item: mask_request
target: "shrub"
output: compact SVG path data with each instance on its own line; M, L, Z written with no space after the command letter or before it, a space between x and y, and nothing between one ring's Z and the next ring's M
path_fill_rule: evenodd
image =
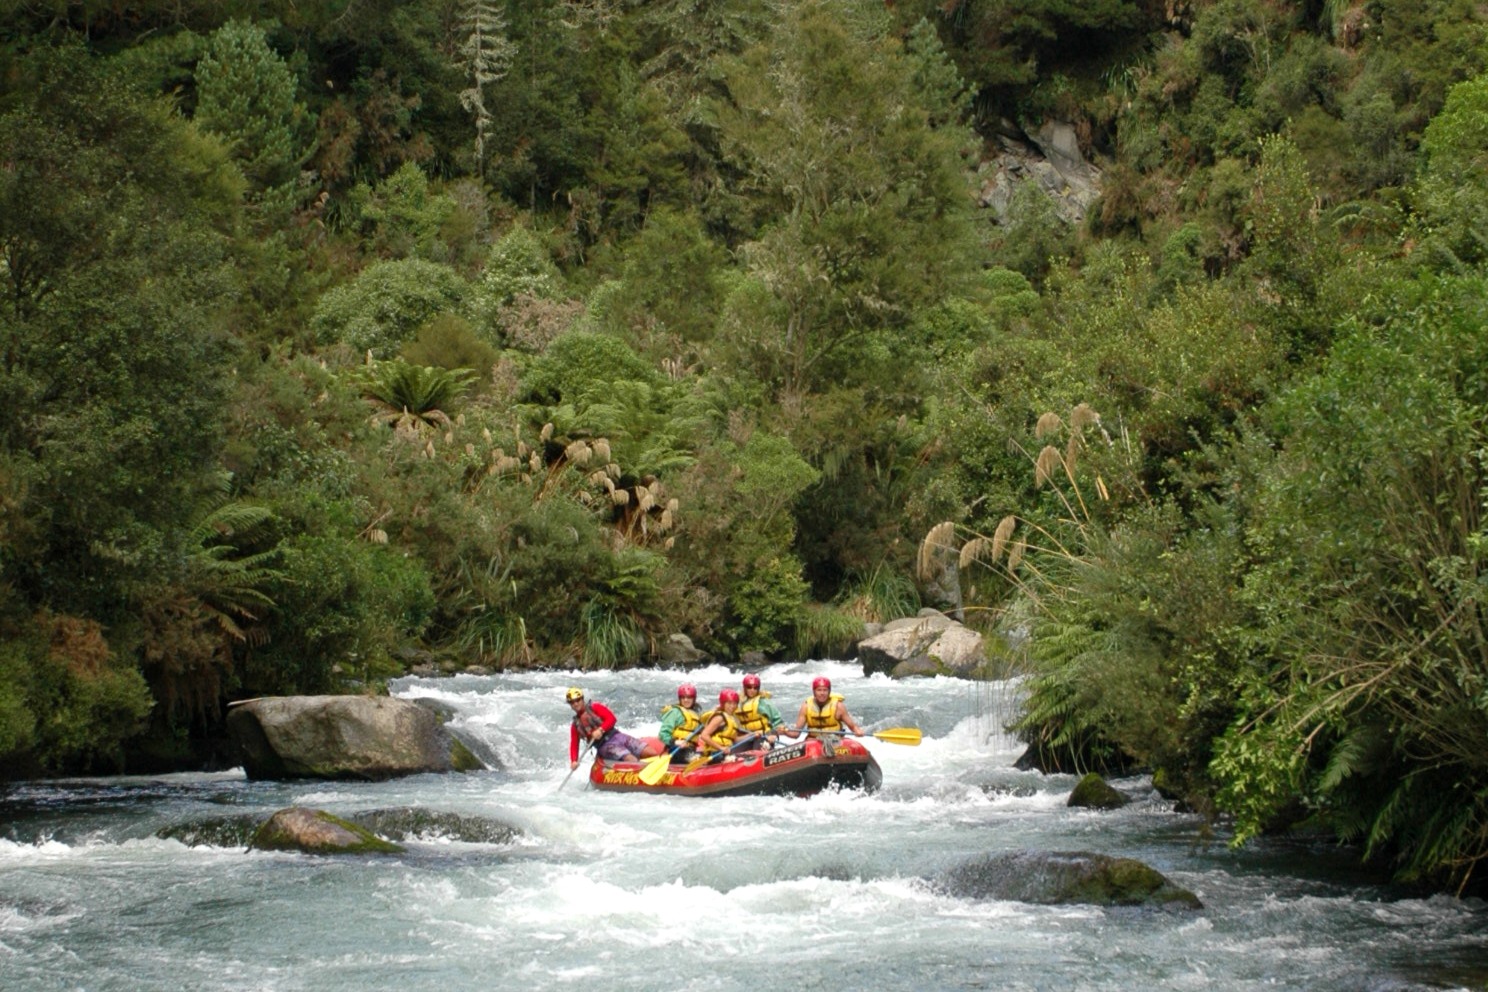
M443 313L458 311L467 294L467 285L450 266L418 259L375 262L360 273L351 283L333 288L319 299L311 322L316 338L322 344L343 343L359 354L370 351L375 358L391 358L422 324Z

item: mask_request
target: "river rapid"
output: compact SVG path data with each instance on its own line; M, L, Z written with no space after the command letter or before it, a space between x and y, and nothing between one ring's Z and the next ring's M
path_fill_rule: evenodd
M1347 854L1327 844L1261 842L1236 852L1156 795L1144 777L1113 782L1136 801L1117 812L1080 811L1065 806L1074 778L1013 770L1020 746L1001 731L1017 687L939 679L894 682L840 662L775 665L761 674L784 714L792 715L816 674L828 674L864 728L921 727L920 747L868 740L884 772L880 792L708 799L598 792L567 767L568 684L613 707L627 732L653 733L680 677L670 672L528 673L395 682L394 695L434 698L455 709L454 724L500 759L502 770L379 783L248 782L241 772L20 783L0 794L0 990L37 990L533 990L594 986L618 990L1139 990L1418 990L1488 988L1488 910L1478 901L1403 893L1351 867ZM1198 912L1041 905L945 897L929 880L980 854L1023 850L1090 851L1142 859L1203 900ZM408 841L405 855L327 858L161 839L159 830L223 817L262 816L295 803L342 814L410 805L506 822L521 831L512 842L477 842L427 834ZM739 674L717 666L688 674L706 703Z

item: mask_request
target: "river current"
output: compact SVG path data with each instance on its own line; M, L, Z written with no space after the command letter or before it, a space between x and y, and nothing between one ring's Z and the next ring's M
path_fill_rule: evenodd
M499 760L501 770L374 783L250 782L240 772L19 783L0 793L0 990L388 990L422 992L580 988L725 992L919 990L1412 990L1488 988L1488 908L1478 901L1406 893L1352 867L1348 855L1328 844L1265 841L1234 851L1135 777L1112 782L1135 800L1114 813L1069 809L1065 802L1076 779L1014 770L1020 746L1001 731L1017 687L942 679L902 681L863 677L856 664L779 664L761 672L783 713L792 715L816 674L828 674L866 730L913 726L925 732L920 747L868 740L884 772L880 792L834 791L803 797L687 798L592 791L583 768L568 778L566 685L579 685L614 709L626 731L652 734L680 676L661 671L524 673L395 682L394 695L435 698L455 710L454 724ZM931 880L979 854L1027 850L1096 852L1141 859L1201 897L1202 911L1133 910L948 898ZM511 841L481 842L426 833L408 841L404 855L335 858L245 851L241 846L162 839L160 831L224 817L261 816L296 803L345 814L411 806L506 822L520 831ZM705 703L739 674L716 666L689 674Z

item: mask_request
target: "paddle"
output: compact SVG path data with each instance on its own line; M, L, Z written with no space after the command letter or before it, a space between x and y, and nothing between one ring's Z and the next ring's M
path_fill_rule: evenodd
M680 743L675 745L666 753L646 759L645 765L639 774L640 781L648 785L656 785L666 773L672 758L681 750L687 747L697 733L702 729L700 725Z
M758 732L745 735L723 750L696 759L688 764L684 769L684 774L704 765L712 763L737 750L743 745L760 736Z
M890 728L881 731L856 734L846 730L833 731L811 730L788 732L792 733L803 733L814 736L835 735L843 735L863 737L872 737L892 743L913 746L920 744L922 737L922 733L918 728L906 727Z
M588 740L578 759L581 764L584 757L587 756L594 743L593 740ZM565 778L557 791L561 791L577 769L578 765L577 762Z

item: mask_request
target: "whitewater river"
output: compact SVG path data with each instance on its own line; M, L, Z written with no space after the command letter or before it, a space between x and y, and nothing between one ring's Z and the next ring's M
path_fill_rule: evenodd
M1019 747L1000 731L1012 687L954 681L865 679L854 664L775 665L761 674L786 713L793 713L815 674L828 674L866 728L919 726L926 737L919 748L869 740L885 776L879 793L706 799L595 792L580 772L568 780L566 686L575 683L614 708L625 730L652 733L679 679L673 672L535 673L397 682L395 695L433 697L456 709L455 724L499 757L503 770L375 783L258 783L227 773L20 784L0 793L0 990L482 990L603 989L768 992L791 990L1333 990L1482 989L1488 981L1488 909L1478 902L1404 894L1348 867L1346 857L1328 845L1263 844L1238 852L1203 838L1198 819L1173 812L1140 777L1114 782L1136 801L1117 812L1076 811L1065 806L1074 778L1015 771ZM930 880L981 853L1030 850L1091 851L1142 859L1203 899L1202 911L1119 910L948 898ZM269 813L295 803L343 814L409 805L501 821L520 829L516 840L499 843L421 836L400 856L334 858L248 852L229 842L189 845L156 833L183 824ZM707 698L739 675L712 667L690 675Z

